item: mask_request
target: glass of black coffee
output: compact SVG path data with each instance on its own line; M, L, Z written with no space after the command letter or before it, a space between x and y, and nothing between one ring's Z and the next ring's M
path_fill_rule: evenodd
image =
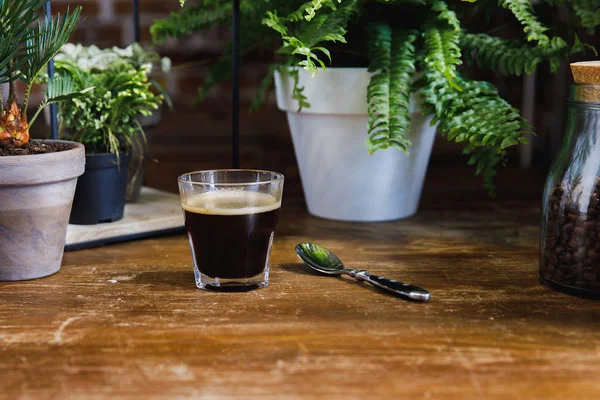
M266 287L268 283L270 254L280 209L284 182L284 175L274 172L255 170L212 170L187 173L178 178L181 201L193 259L197 288L219 291L244 291Z

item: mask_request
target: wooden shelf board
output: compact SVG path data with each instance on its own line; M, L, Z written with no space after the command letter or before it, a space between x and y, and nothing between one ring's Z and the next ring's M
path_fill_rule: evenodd
M177 232L184 232L184 223L179 196L175 194L150 188L143 187L140 199L136 202L126 204L123 219L113 222L94 225L68 225L65 250L76 250L86 248L97 247L107 244L151 237Z

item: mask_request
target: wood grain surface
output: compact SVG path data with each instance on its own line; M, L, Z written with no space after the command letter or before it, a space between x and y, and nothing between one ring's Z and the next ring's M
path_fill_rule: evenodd
M378 224L354 224L326 221L308 216L301 208L284 203L282 221L275 240L269 288L248 293L212 293L195 289L188 243L185 235L121 244L66 254L60 273L39 281L0 284L0 397L27 399L215 398L306 399L595 399L600 398L600 303L554 292L538 283L538 207L530 204L462 204L458 207L424 210L409 220ZM312 275L299 263L293 250L296 242L312 240L335 251L349 265L422 286L432 291L432 302L425 304L407 302L347 279Z

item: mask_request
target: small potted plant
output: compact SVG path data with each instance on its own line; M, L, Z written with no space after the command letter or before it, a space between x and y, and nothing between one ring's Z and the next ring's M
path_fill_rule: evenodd
M85 61L85 58L73 60L67 52L73 48L68 46L56 56L56 74L73 80L76 88L95 87L90 96L61 104L58 109L61 134L63 138L84 144L86 148L86 169L77 186L70 222L74 224L92 224L117 221L123 217L128 168L133 143L139 137L143 137L144 133L137 117L150 115L163 101L162 95L154 93L149 75L150 68L148 64L136 65L126 62L115 62L104 58L105 63Z
M89 91L89 86L76 89L73 81L65 77L56 77L48 82L43 101L35 115L29 121L26 112L31 88L44 67L68 39L76 27L81 11L78 6L71 14L67 11L63 17L51 18L42 18L45 0L10 0L0 2L0 83L9 83L8 101L4 104L0 96L0 220L0 281L13 281L39 278L53 274L59 270L63 254L67 227L77 179L84 171L84 146L72 142L45 140L30 140L29 129L43 108L49 104L81 98ZM26 90L19 104L15 84L21 80Z
M151 79L152 89L163 96L164 101L170 109L173 109L173 104L164 87L157 80L152 78L154 68L158 65L163 73L169 73L171 65L170 58L160 56L157 52L144 49L138 42L124 48L113 47L105 49L101 49L96 46L83 46L79 44L65 44L56 59L70 61L86 69L93 69L97 71L110 69L119 64L126 64L137 69L144 67ZM128 168L128 176L126 190L126 201L138 201L145 172L144 166L149 154L149 148L152 138L152 129L160 122L161 116L161 107L151 110L151 114L137 116L145 134L132 137L131 150L131 156Z
M574 30L568 30L570 36L558 37L559 26L552 30L538 20L533 1L499 0L499 8L490 2L425 0L365 0L257 1L249 0L241 3L241 52L255 54L257 50L273 50L276 58L260 88L255 105L259 105L275 77L278 107L287 113L309 211L318 216L344 220L375 221L402 218L413 214L417 208L435 133L434 125L449 140L464 143L464 151L492 194L496 168L506 157L508 148L527 141L525 136L532 129L511 105L500 97L492 84L470 79L460 72L460 64L475 62L479 65L511 76L533 71L542 61L549 61L553 71L570 53L584 49ZM217 0L186 6L166 20L155 21L151 29L155 42L231 23L231 4L230 0ZM499 37L471 30L472 22L497 13L505 7L523 27L525 41ZM596 2L567 1L541 5L547 7L560 5L569 10L573 27L593 30L600 22ZM211 69L202 93L212 85L229 77L230 52L226 51Z

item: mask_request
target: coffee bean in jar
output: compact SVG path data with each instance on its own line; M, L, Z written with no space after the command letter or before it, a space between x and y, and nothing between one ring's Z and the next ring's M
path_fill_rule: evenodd
M595 178L593 188L587 194L582 184L573 186L569 184L557 185L552 188L545 211L545 231L542 236L544 240L541 244L543 251L540 263L541 277L549 283L562 286L566 289L571 288L575 290L593 291L600 291L600 178ZM581 204L587 203L587 207L582 210Z

